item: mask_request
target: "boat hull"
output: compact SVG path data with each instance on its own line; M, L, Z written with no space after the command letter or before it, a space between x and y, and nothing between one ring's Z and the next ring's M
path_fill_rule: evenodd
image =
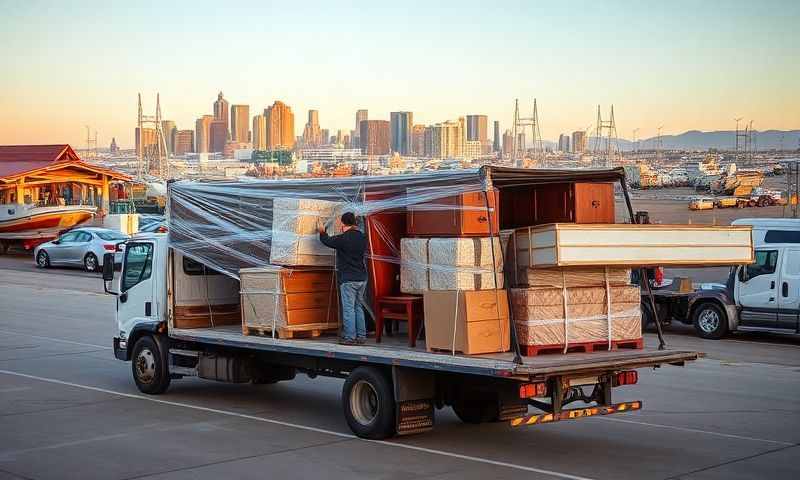
M0 237L11 237L19 239L30 238L40 238L44 235L55 237L59 231L69 228L91 218L96 213L96 207L88 206L67 206L63 207L43 207L27 209L17 216L9 215L4 218L0 218Z

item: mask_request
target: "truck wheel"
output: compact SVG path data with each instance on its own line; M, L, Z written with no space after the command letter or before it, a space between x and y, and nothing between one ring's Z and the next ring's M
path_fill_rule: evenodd
M345 417L349 427L358 437L377 440L392 437L395 433L395 406L394 393L391 383L381 371L372 367L358 367L350 373L344 383L342 394L342 401Z
M721 308L715 303L703 303L696 308L693 315L693 323L697 332L700 337L708 339L721 339L728 331L727 319L725 314Z
M167 354L153 337L149 335L145 335L138 339L135 343L131 357L132 361L132 371L135 382L138 388L142 393L151 394L160 394L166 391L170 384L170 378L167 365Z
M452 406L455 413L462 422L472 424L477 424L497 421L499 416L498 405L496 400L485 396L480 396L474 397L470 395L468 398L462 398L454 402Z

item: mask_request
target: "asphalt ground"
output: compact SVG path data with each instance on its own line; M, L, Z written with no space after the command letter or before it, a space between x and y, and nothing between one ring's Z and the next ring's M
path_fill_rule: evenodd
M0 256L0 479L123 478L378 478L393 479L580 478L603 479L636 478L738 479L743 478L800 478L800 338L793 336L741 333L719 341L700 340L689 327L672 326L666 335L668 346L706 351L706 358L685 366L640 371L639 385L615 389L615 401L643 400L643 411L514 429L505 424L462 425L449 409L437 411L435 430L426 434L377 443L353 438L342 415L340 402L341 380L300 376L295 381L261 386L223 384L199 379L176 380L164 396L140 395L131 378L130 364L114 359L110 341L115 333L114 298L103 294L99 275L65 269L37 270L30 257ZM647 344L656 345L655 335L647 333Z

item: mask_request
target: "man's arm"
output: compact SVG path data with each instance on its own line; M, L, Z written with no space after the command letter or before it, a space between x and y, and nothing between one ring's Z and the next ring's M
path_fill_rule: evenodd
M322 243L330 248L336 249L340 246L341 240L340 236L329 236L323 227L318 228L319 234L319 238Z

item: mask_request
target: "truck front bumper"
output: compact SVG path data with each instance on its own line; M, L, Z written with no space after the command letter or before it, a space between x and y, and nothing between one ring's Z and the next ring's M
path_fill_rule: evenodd
M513 419L509 422L513 427L553 422L565 420L581 418L598 415L606 415L637 410L641 409L642 405L642 401L633 401L603 406L599 406L574 409L567 409L557 413L545 413L530 415Z
M129 361L130 359L128 350L126 342L121 340L117 337L114 337L113 341L114 353L115 357L120 360L125 361Z

